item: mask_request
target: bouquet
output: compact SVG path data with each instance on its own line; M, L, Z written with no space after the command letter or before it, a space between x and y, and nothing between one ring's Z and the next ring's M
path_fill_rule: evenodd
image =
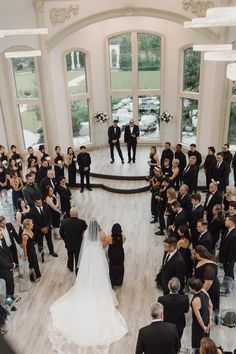
M162 122L166 122L167 123L173 118L173 114L170 112L164 111L166 112L163 112L160 118Z
M94 114L94 118L95 122L100 122L104 123L108 121L109 118L107 113L105 112L98 112Z

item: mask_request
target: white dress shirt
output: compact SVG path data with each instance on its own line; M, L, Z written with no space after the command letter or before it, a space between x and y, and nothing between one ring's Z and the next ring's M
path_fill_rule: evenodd
M7 246L10 247L12 246L12 242L10 238L9 234L6 228L2 229L4 228L1 229L2 232Z

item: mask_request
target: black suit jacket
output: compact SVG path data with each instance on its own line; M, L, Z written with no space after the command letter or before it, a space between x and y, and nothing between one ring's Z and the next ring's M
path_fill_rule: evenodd
M196 229L198 221L203 218L204 214L204 207L201 203L200 205L198 205L196 209L192 209L190 214L189 225L190 231L191 229L191 234L192 238L196 239L196 237L198 233Z
M176 151L174 157L175 155L175 159L178 159L180 163L179 164L180 175L182 175L182 173L187 163L185 154L181 151Z
M7 246L2 245L1 247L0 245L0 277L6 273L4 272L9 272L10 270L14 268L12 255L10 250L9 250ZM2 242L1 239L0 241Z
M139 331L136 348L135 354L177 354L180 348L179 336L175 325L171 323L167 323L162 321L153 322L149 325L140 329Z
M69 250L73 251L80 250L82 239L84 232L87 228L87 225L85 221L81 219L75 218L77 217L70 218L72 217L62 220L60 230L60 234L65 243L65 247Z
M52 223L51 216L50 208L45 204L43 204L43 211L41 215L38 210L35 206L30 209L29 217L33 220L34 227L33 229L35 237L36 237L42 233L41 229L45 227L47 227L50 229Z
M196 165L191 165L189 169L185 169L182 174L182 180L184 184L188 185L189 189L189 192L191 195L196 185L197 176L198 172L198 169Z
M165 166L164 165L164 161L166 157L167 158L170 160L170 165L171 165L173 160L174 154L172 150L170 149L164 149L162 152L160 163L161 163L161 167Z
M185 210L187 221L189 221L190 216L192 208L191 197L192 196L188 193L182 197L180 194L178 195L177 199L183 209Z
M210 198L211 193L208 193L204 204L204 208L207 212L207 219L209 223L211 221L213 216L212 211L214 205L219 204L221 205L222 203L222 194L218 191L216 191L213 195L209 202L208 204L208 202L209 196Z
M79 153L77 156L77 162L79 166L79 171L84 171L84 168L87 167L90 169L91 159L90 154L86 152L84 153Z
M196 165L199 170L199 168L202 162L202 156L200 152L196 150L194 151L196 152L192 152L191 150L189 151L188 152L188 157L195 156L197 160L196 161Z
M48 176L45 176L45 177L41 179L39 184L41 193L43 197L45 196L46 186L48 186L48 185L52 187L53 188L55 193L56 193L56 189L57 185L55 178L50 179ZM52 180L52 184L51 182ZM54 185L54 189L53 187Z
M164 309L164 321L166 322L173 323L176 325L178 332L182 332L185 327L186 324L185 315L189 310L189 299L187 295L181 294L167 294L169 295L162 296L158 298L158 302L159 302L163 305Z
M47 176L47 174L48 168L41 166L40 167L37 172L36 176L36 180L38 184L43 178Z
M180 212L180 213L175 215L173 223L175 228L175 231L176 233L180 225L186 225L186 213L184 209Z
M23 195L26 202L30 207L34 206L34 199L36 196L40 198L41 198L41 193L39 188L37 184L35 182L32 186L27 183L23 189Z
M222 263L231 263L236 261L236 228L235 228L227 235L228 229L222 237L220 246L219 255L219 261Z
M217 182L219 182L218 188L220 192L224 191L225 187L227 186L229 174L229 168L226 162L222 161L222 162L219 168L217 166L217 161L214 162L212 169L212 178Z
M108 140L109 144L112 144L112 140L117 140L118 143L121 135L121 130L119 126L116 127L116 132L115 134L115 129L114 129L115 127L113 125L108 128Z
M197 245L201 245L205 247L209 252L211 252L213 248L213 240L211 235L209 231L208 231L205 233L200 237L200 233L198 236Z
M185 284L185 279L186 269L184 260L179 250L177 250L175 254L165 263L166 253L164 255L162 263L161 275L162 279L162 286L164 294L168 294L169 293L168 284L169 280L173 277L177 277L179 280L181 284L181 292L184 288Z
M125 127L124 138L124 142L127 143L137 143L137 138L139 135L139 129L138 125L134 125L133 132L132 134L136 136L134 137L131 136L130 125L128 125Z

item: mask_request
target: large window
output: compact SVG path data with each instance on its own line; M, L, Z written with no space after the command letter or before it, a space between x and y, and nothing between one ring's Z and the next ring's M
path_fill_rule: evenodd
M18 108L24 140L25 149L31 146L38 147L38 145L44 143L44 139L41 108L39 97L38 88L39 87L38 82L36 70L36 63L35 58L32 57L28 58L15 58L11 59L12 68L14 77L16 93L16 103Z
M236 88L236 82L233 82L232 90L232 94L230 108L230 117L229 121L228 138L228 142L230 146L230 149L236 151L236 91L235 86Z
M91 142L90 133L89 106L89 94L87 81L86 68L86 54L80 51L72 51L66 55L66 64L67 84L69 100L70 111L72 124L73 140L73 144L76 148L81 145L89 144Z
M181 139L182 143L188 145L192 143L196 143L197 134L198 116L199 85L200 83L200 65L201 57L199 52L195 52L192 48L186 48L183 53L183 75L181 95Z
M122 130L128 123L130 118L137 118L139 125L141 138L150 139L160 139L160 113L161 91L160 77L161 63L161 37L153 34L132 32L132 33L123 34L109 39L109 55L110 77L110 90L112 119L119 119L119 124Z

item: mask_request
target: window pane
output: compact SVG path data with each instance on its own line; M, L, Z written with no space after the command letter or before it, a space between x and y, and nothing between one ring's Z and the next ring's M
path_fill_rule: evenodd
M70 102L71 114L72 123L73 137L73 142L74 146L78 146L83 145L90 143L90 132L89 113L89 109L88 100L83 100L81 101L74 101Z
M159 139L160 137L160 97L158 96L140 96L138 102L139 100L139 121L140 137L148 139Z
M230 115L230 119L228 135L228 143L230 144L230 148L231 148L234 150L236 150L236 103L231 103Z
M199 90L200 67L200 60L201 56L200 52L196 52L191 48L189 48L184 51L184 69L183 74L184 72L183 83L183 90L186 91L198 92Z
M139 89L160 89L160 69L161 47L161 38L158 36L149 34L139 33L138 36L138 59L139 81Z
M124 131L125 126L126 126L131 118L133 118L133 101L132 97L111 96L112 112L112 120L117 119L119 120L118 126L121 128L122 133L122 137L123 137Z
M19 98L37 98L38 96L38 91L35 70L35 64L34 59L35 58L32 57L28 58L15 58L11 59L14 77L17 96Z
M131 34L125 34L118 36L109 39L109 55L111 83L111 88L120 90L121 89L130 89L132 86L131 76L132 72L131 49Z
M19 107L18 105L21 119L21 123L23 132L25 146L26 150L29 146L37 146L38 144L42 144L44 143L44 139L42 123L41 117L40 106L36 104L20 104Z
M197 128L198 114L198 101L196 100L189 99L183 98L182 101L182 142L188 145L192 143L196 143Z
M85 53L78 51L74 51L66 55L67 76L67 80L69 95L74 95L87 92L87 88L86 67L86 57Z
M232 91L232 95L236 95L236 81L233 81Z

